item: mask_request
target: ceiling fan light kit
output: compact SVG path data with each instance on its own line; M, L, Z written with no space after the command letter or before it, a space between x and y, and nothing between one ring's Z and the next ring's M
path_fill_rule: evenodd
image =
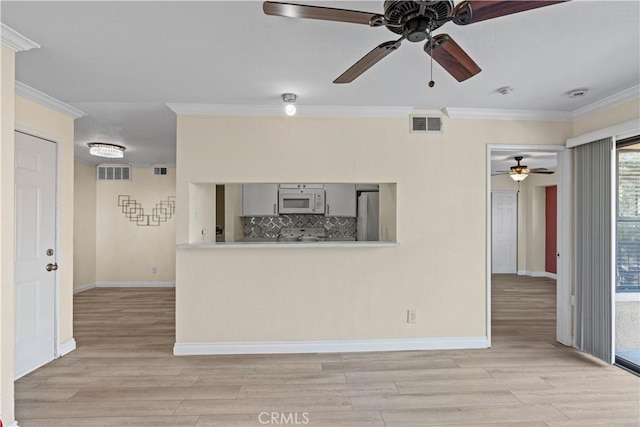
M95 156L109 158L123 158L126 147L117 144L98 142L92 142L87 144L89 148L90 154Z
M366 25L372 27L385 27L390 31L401 36L398 40L381 43L359 60L332 82L339 84L350 83L374 65L392 52L398 49L403 41L420 42L427 40L423 50L460 83L480 73L481 69L462 48L447 34L433 35L433 31L450 21L458 25L465 25L568 1L566 0L545 1L541 0L528 1L518 0L496 0L492 1L478 0L463 1L454 6L453 0L388 0L384 2L384 14L308 5L267 1L262 4L265 15L324 20ZM431 78L429 87L436 85Z
M514 181L519 182L523 181L526 177L527 179L528 174L524 173L518 173L512 172L511 171L510 176Z

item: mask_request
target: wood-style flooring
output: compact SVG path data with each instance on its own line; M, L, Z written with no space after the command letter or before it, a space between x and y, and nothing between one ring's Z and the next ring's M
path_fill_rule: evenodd
M288 425L373 427L380 426L505 426L524 427L563 426L640 426L640 378L615 367L609 366L555 342L555 280L501 275L494 277L492 297L493 348L478 350L329 354L174 357L174 290L165 288L97 288L75 295L74 330L78 350L37 370L16 382L16 412L20 427L163 426L245 426ZM269 414L259 417L262 412L276 412L278 424L270 421Z

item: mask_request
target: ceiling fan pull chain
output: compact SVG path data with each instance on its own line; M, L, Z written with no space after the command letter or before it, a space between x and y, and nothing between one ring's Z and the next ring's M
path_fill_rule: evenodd
M434 41L432 37L432 28L430 23L429 27L429 31L428 38L429 36L430 56L430 78L431 78L428 84L429 87L432 88L435 86L435 82L433 80L433 45Z

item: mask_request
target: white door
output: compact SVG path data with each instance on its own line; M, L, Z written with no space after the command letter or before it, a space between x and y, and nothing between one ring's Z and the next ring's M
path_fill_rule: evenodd
M15 291L16 342L15 347L15 377L20 377L53 359L55 355L55 287L57 272L55 247L56 239L56 144L52 142L21 133L16 131L15 136Z
M492 233L492 244L491 248L492 260L492 274L517 273L517 192L492 192L492 223L491 227Z

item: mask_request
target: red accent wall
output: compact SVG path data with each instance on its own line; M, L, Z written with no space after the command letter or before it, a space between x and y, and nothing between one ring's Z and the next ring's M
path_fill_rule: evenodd
M546 187L546 203L545 222L546 226L545 235L545 272L557 273L557 259L556 255L557 251L557 186Z

